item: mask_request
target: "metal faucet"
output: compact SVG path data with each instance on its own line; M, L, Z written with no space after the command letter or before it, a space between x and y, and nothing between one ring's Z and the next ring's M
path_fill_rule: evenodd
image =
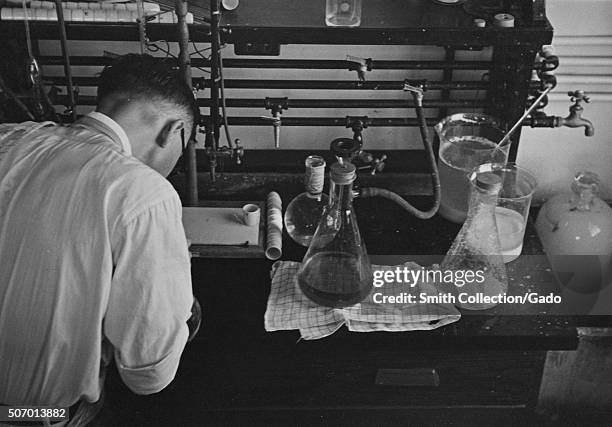
M271 110L272 118L262 117L263 119L271 120L274 130L274 142L275 148L280 148L280 137L281 119L282 111L288 109L288 97L280 98L270 98L266 97L264 102L265 108Z
M575 103L569 107L570 114L566 117L556 117L555 127L565 126L570 128L583 127L585 128L585 136L590 137L594 135L594 127L591 121L590 121L581 117L584 110L580 102L590 103L590 99L583 90L569 91L567 96L571 96L571 102Z
M245 150L241 143L240 139L235 139L233 146L228 146L218 147L218 144L214 143L215 138L211 123L203 120L198 129L198 132L206 134L205 153L208 160L211 182L215 183L217 173L218 159L229 158L233 159L237 165L241 165L243 160Z

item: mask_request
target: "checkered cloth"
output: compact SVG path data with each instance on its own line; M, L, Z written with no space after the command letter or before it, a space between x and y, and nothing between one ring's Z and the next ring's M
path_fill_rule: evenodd
M297 283L296 276L300 263L292 261L278 261L272 265L271 276L271 290L264 319L265 329L270 331L299 329L303 339L309 340L322 338L332 334L345 324L349 330L357 332L388 331L429 330L460 320L460 312L451 304L406 303L400 304L378 304L373 301L373 293L381 292L385 295L400 295L405 291L418 296L421 292L430 295L437 295L439 291L431 283L419 282L413 289L401 283L387 283L382 287L373 289L367 298L359 304L341 309L324 307L314 303L303 294ZM372 265L373 270L395 270L396 266L388 266ZM406 266L410 269L421 269L417 263L406 263L400 267Z

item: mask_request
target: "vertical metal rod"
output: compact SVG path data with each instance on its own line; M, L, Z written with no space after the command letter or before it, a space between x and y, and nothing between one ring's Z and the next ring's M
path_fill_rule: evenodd
M455 50L451 47L447 46L445 49L445 62L450 63L454 62L455 58ZM453 78L453 68L445 68L443 72L443 82L446 83L451 82ZM450 89L443 89L441 92L441 101L448 101L450 98ZM440 119L442 119L448 115L448 108L444 107L440 109Z
M186 19L187 13L187 1L181 0L175 0L175 6L177 18L179 49L180 47L179 58L179 66L182 74L189 88L193 91L191 66L189 52L189 30ZM186 130L189 135L189 140L187 143L184 155L186 164L186 202L187 206L199 206L198 194L197 170L195 140L192 132ZM194 130L196 125L194 122Z
M71 117L74 122L77 118L76 103L74 96L73 83L69 56L67 44L67 37L61 0L55 0L55 5L60 34L60 39L64 69L66 77L66 81L67 93L71 111Z
M220 134L219 111L219 84L220 80L219 67L219 60L220 38L219 30L220 8L219 0L210 0L211 20L211 24L210 28L211 34L211 96L211 104L210 108L211 124L214 137L212 151L217 152L219 145Z

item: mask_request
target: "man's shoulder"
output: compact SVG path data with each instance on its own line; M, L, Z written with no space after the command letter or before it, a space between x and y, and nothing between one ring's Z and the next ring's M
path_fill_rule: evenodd
M133 157L123 157L116 162L117 174L115 178L122 186L126 186L139 193L146 193L154 199L171 197L176 195L176 191L169 181L156 171Z
M40 122L26 121L28 122L14 123L0 123L0 141L12 137L20 137L24 136L29 133L34 132L40 129L45 128L60 128L56 123L48 121L44 122Z
M116 192L122 200L124 215L125 220L132 218L162 203L168 204L177 209L181 206L180 198L174 188L167 179L154 170L133 158L125 158L121 163L123 167L123 171L120 175L116 177Z

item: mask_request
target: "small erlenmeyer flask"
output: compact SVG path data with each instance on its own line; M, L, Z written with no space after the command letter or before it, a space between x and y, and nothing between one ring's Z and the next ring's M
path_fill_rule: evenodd
M297 280L300 288L307 297L316 303L325 306L339 308L349 306L360 302L369 294L372 287L372 270L363 240L360 234L352 204L352 184L356 176L356 167L347 161L342 164L336 163L331 166L330 175L331 179L329 204L325 207L314 236L297 274Z
M473 171L470 176L471 194L467 218L446 255L441 265L442 271L452 271L455 279L456 305L461 308L472 310L480 310L490 308L498 304L499 297L507 292L508 286L506 270L500 246L495 216L495 208L502 181L498 175L487 171L479 171L488 165L483 165Z

